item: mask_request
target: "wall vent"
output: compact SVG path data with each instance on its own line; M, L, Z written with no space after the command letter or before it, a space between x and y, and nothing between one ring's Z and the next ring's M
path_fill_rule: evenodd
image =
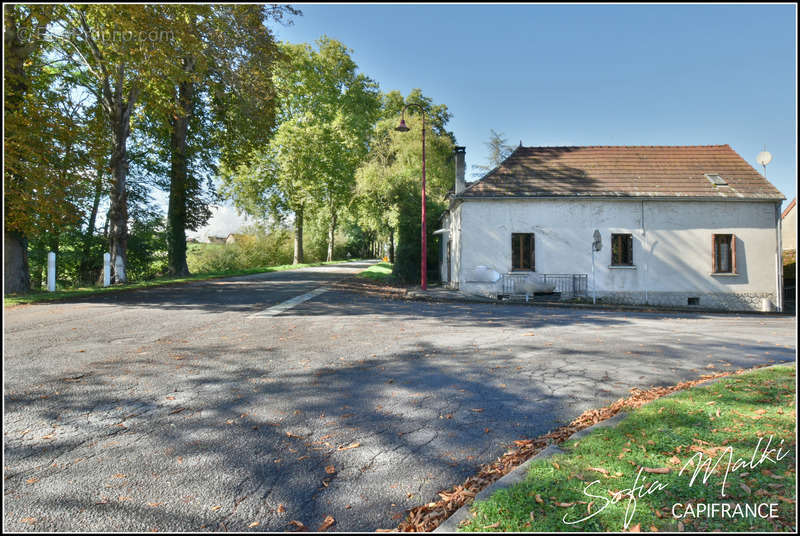
M699 305L700 298L698 297L688 297L688 299L687 301L689 306L698 305Z

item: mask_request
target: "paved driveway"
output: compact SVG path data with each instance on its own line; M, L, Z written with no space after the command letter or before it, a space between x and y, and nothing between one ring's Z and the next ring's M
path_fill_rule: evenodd
M542 434L587 410L626 395L630 388L672 383L711 372L795 360L795 318L748 315L667 315L486 304L441 304L396 301L331 290L272 317L253 314L366 266L353 264L122 294L79 303L27 306L6 310L4 450L4 530L290 530L294 519L315 530L329 514L337 520L331 530L373 530L397 525L405 509L435 499L438 491L461 481L481 464L497 457L512 440Z

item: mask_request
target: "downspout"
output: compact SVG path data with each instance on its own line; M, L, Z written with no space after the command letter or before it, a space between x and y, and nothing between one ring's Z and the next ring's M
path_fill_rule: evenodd
M782 202L775 203L776 223L776 305L777 311L782 313L783 307L783 274L782 251L782 222L780 206Z
M641 202L641 225L642 229L644 257L643 276L644 298L645 305L648 303L647 276L648 264L647 265L648 258L647 239L645 223L644 210L644 199Z

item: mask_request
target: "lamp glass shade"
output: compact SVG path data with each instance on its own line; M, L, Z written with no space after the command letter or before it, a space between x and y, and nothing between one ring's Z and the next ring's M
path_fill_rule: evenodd
M404 119L401 119L401 123L397 126L395 130L398 131L402 132L406 132L410 130L408 126L405 123Z

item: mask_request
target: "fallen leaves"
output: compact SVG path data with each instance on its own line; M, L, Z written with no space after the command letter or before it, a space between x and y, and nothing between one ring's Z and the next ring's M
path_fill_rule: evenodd
M248 528L252 528L256 527L260 525L260 522L256 521L251 523L248 526Z
M477 474L469 477L461 484L453 487L440 494L441 500L425 504L411 509L403 522L398 525L397 530L405 532L431 532L460 507L471 502L478 493L542 450L550 444L559 444L565 441L576 432L612 417L622 411L627 411L638 408L654 400L677 391L684 390L713 379L741 374L745 370L737 370L703 375L699 379L682 382L672 386L660 386L647 389L631 388L629 397L621 398L609 405L598 409L587 410L570 423L537 438L514 441L514 447L492 463L483 465ZM670 468L646 468L657 474L669 473ZM545 501L537 494L536 502L540 504ZM683 523L679 523L679 530L683 530Z
M334 520L333 516L327 515L329 516L326 516L322 524L317 530L317 532L321 532L325 531L329 528L335 523L335 518Z
M644 472L656 474L666 474L670 473L671 469L667 467L659 468L641 467Z
M341 446L337 447L337 450L342 451L360 447L361 446L360 442L353 442L345 446Z
M336 473L336 470L334 465L329 465L325 467L325 472L328 474L332 475Z
M291 520L288 525L291 525L295 527L295 531L308 531L308 529L302 522L295 520Z
M284 505L283 504L279 504L277 508L277 512L280 513L285 513L286 511L286 509Z

